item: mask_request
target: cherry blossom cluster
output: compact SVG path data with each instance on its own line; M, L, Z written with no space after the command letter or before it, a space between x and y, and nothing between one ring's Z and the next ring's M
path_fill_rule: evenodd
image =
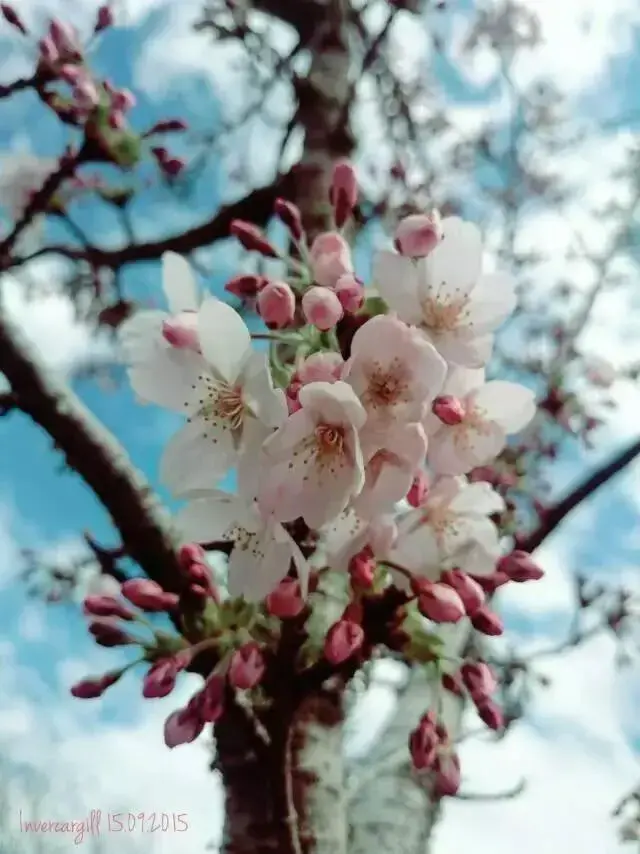
M284 623L291 621L300 646L300 667L312 667L321 661L350 674L380 646L400 651L408 661L434 670L443 692L468 693L488 727L500 728L500 711L490 697L495 686L487 663L464 660L448 630L467 621L486 636L500 635L503 627L487 596L500 584L540 578L540 570L525 552L506 552L496 522L506 505L490 483L467 476L490 464L536 413L533 392L515 383L485 379L495 331L515 308L514 284L506 274L483 270L481 234L472 223L434 213L409 215L399 223L391 248L377 252L369 290L357 275L346 234L358 197L355 171L348 162L335 168L329 198L336 227L308 242L298 209L280 198L273 212L288 229L289 251L282 250L251 222L234 221L230 231L247 250L262 254L282 270L281 278L244 274L231 279L225 290L255 309L265 326L253 332L233 306L200 290L187 259L172 252L162 258L167 310L139 311L121 326L121 340L131 385L141 402L155 404L183 415L186 422L168 442L159 468L162 481L184 505L174 520L183 542L180 559L187 585L184 599L154 589L153 597L133 599L124 584L121 594L146 610L170 610L179 626L183 609L199 610L199 635L169 643L161 633L143 657L152 666L144 680L145 697L163 696L173 688L177 674L206 651L215 653L203 690L168 720L165 735L168 746L192 740L223 713L226 691L267 691L269 662L277 658ZM434 781L438 792L452 794L459 784L459 763L436 707L426 713L411 736L410 751L417 773ZM104 620L126 620L119 598L87 603L96 640L105 642ZM204 548L229 554L226 592L214 586ZM79 697L100 694L104 685L94 680L75 690Z

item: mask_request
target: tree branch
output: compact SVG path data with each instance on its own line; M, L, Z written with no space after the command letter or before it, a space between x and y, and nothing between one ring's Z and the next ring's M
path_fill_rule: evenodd
M640 454L640 438L608 462L602 466L574 489L564 498L546 511L539 526L518 544L518 548L528 552L536 550L573 510L599 488L619 473Z
M286 195L291 179L290 174L280 176L269 186L256 189L243 198L222 207L207 221L186 231L154 241L129 244L112 250L93 247L82 248L65 245L54 245L41 248L27 257L13 260L12 267L45 255L56 254L75 260L88 262L95 267L106 267L114 270L131 263L157 260L165 251L174 251L184 255L200 247L209 245L218 240L229 237L230 223L235 219L247 219L259 225L265 225L272 215L274 202L277 196Z
M56 447L63 452L70 467L78 473L101 501L119 532L126 552L149 576L170 591L181 592L183 585L175 551L175 542L166 516L145 479L132 465L124 450L117 441L100 423L73 392L48 372L22 333L7 317L0 315L0 371L4 373L17 397L17 406L51 436Z

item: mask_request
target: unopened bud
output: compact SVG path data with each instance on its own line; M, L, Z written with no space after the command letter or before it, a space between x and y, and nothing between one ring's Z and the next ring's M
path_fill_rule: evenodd
M484 662L465 662L460 669L460 677L475 703L479 703L487 699L493 694L497 687L497 681L493 672L489 666Z
M357 179L355 170L351 163L344 161L336 165L333 171L332 181L329 193L330 201L333 207L335 224L337 228L341 228L352 214L357 202L358 194Z
M424 770L429 768L434 764L436 757L436 751L440 740L436 731L436 720L432 711L422 717L418 725L411 733L409 739L409 749L413 766L418 770Z
M477 712L482 721L491 729L495 731L501 730L504 726L504 717L501 709L490 699L489 698L477 705Z
M427 496L429 489L429 481L428 476L425 471L419 469L419 471L414 478L411 488L407 494L406 499L411 506L418 507L423 504Z
M465 411L462 403L458 398L449 395L437 397L434 401L432 407L433 412L446 426L454 426L460 424L463 420L465 416Z
M294 319L296 304L294 292L286 282L276 281L268 281L258 294L257 305L260 316L269 327L282 328L289 326Z
M306 291L302 299L302 308L305 319L311 324L321 331L327 331L335 327L343 315L343 308L336 294L331 290L325 287L315 286Z
M401 220L396 230L395 237L395 244L397 251L403 255L414 258L425 257L433 251L440 241L442 236L442 229L439 214L435 211L431 214L418 214L408 216Z
M365 548L353 557L349 563L349 572L352 584L358 587L367 589L371 587L375 576L376 564L370 549Z
M116 624L111 622L107 619L97 618L89 624L88 628L89 632L93 635L97 644L108 648L129 645L136 643L136 640Z
M12 26L20 31L23 35L27 35L28 32L24 24L13 7L6 3L0 3L0 11L7 22Z
M166 746L171 749L181 744L190 743L194 741L200 734L204 727L204 721L200 718L195 709L190 708L188 707L174 712L166 719L164 727L164 738Z
M124 582L121 589L122 595L135 605L143 610L150 612L160 612L169 610L177 605L179 597L175 594L164 591L160 585L149 579L131 579Z
M337 281L335 285L335 292L345 312L353 314L360 310L364 302L364 287L361 281L353 274L348 273L341 276Z
M74 697L81 699L94 699L99 697L110 687L118 681L122 674L122 671L118 671L110 672L98 677L89 677L76 683L71 687L70 692Z
M266 606L268 611L271 615L282 619L295 617L299 615L305 606L304 600L302 599L299 582L295 579L286 577L279 584L266 598Z
M101 617L113 617L129 621L135 619L135 614L116 598L109 595L90 595L85 597L83 604L83 610L86 615Z
M225 284L224 289L233 295L243 300L255 299L261 288L265 286L268 281L265 277L253 274L242 274L234 277Z
M335 665L339 665L351 657L361 649L365 637L363 629L359 624L350 620L343 619L331 626L326 637L324 647L324 654L328 661Z
M253 641L245 644L234 652L229 665L228 676L229 683L234 687L240 690L249 690L258 685L264 675L265 667L264 657L258 644Z
M281 198L277 198L274 205L274 212L279 218L288 228L294 240L299 241L303 238L304 232L300 210L296 205L289 201Z
M230 228L230 233L237 238L243 247L249 251L255 251L266 257L278 258L278 253L261 230L255 224L238 219L232 221Z
M104 4L98 9L94 31L96 34L112 26L113 26L115 19L112 7L108 4Z
M511 581L519 583L525 582L531 580L539 580L544 576L544 572L539 566L531 557L529 553L519 550L515 550L510 554L503 557L499 560L496 568L498 572L504 573Z
M207 679L198 699L198 706L200 715L203 721L211 723L215 723L222 715L224 710L225 688L225 679L220 673L214 672Z
M439 798L456 795L459 790L461 782L460 763L459 757L454 753L443 752L437 758L434 764L435 777L434 778L434 795Z
M186 131L188 128L188 124L181 119L169 119L159 121L148 131L143 135L147 137L157 134Z
M454 589L442 583L433 583L423 589L418 598L418 607L423 616L437 623L455 623L465 616L465 609L462 599Z
M458 593L464 604L467 616L471 616L485 603L485 595L481 586L473 579L468 575L460 570L456 569L443 572L441 578L442 582L450 586Z
M143 687L142 694L146 699L166 697L172 691L175 686L177 675L187 662L177 657L160 659L153 664L143 679Z
M485 606L483 606L471 617L471 621L474 628L481 633L490 636L498 636L502 634L504 630L503 624L499 617Z

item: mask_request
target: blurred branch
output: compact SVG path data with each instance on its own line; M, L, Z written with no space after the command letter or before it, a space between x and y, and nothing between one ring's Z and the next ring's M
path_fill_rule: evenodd
M522 779L517 785L507 790L501 792L489 793L460 792L454 797L458 800L480 802L478 801L488 802L510 800L516 798L526 790L526 780Z
M589 498L591 494L618 474L640 454L640 438L607 463L596 470L593 474L580 484L563 499L553 506L545 510L540 525L530 534L522 539L518 544L518 548L531 553L540 546L546 539L577 506Z

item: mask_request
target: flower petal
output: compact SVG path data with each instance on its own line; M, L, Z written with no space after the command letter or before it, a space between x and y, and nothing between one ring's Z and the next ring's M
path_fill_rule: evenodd
M505 273L493 273L481 277L471 295L467 324L475 336L480 336L495 331L513 312L517 303L513 278Z
M505 511L504 499L486 482L469 483L465 488L460 490L450 503L450 508L459 514L471 514L475 516L486 516Z
M270 427L275 428L279 427L286 419L288 412L285 395L282 389L275 389L266 353L252 352L243 370L243 395L247 405L258 419Z
M160 476L163 483L177 496L183 495L190 490L212 488L230 469L237 458L237 452L231 432L222 423L194 416L192 420L186 423L170 440L166 446L160 462Z
M491 381L480 388L473 394L472 398L474 405L481 409L508 434L516 433L528 424L534 416L536 411L535 396L531 390L520 384L504 381Z
M397 312L399 317L407 323L418 324L423 316L418 294L418 278L416 266L411 260L394 252L388 251L383 251L374 259L373 274L373 283L382 297L391 309Z
M142 400L181 412L185 412L185 403L189 398L193 385L206 366L201 357L194 353L183 350L178 351L171 348L159 351L153 360L145 360L132 366L128 371L130 382L133 389Z
M240 315L229 305L213 297L206 297L198 313L198 328L202 353L216 373L230 384L234 384L241 372L251 352L251 344L250 333Z
M163 287L171 314L178 314L184 311L197 311L200 303L198 296L198 290L193 272L187 260L175 252L165 252L162 257L162 269Z
M461 475L480 465L484 465L496 459L505 446L506 438L503 429L493 422L487 421L477 428L464 422L452 427L443 427L430 437L429 448L429 463L437 474L450 475Z
M447 217L442 222L443 237L429 256L419 262L422 296L436 295L441 299L449 297L460 297L469 293L474 287L480 275L482 266L482 243L480 231L476 226L457 217Z
M235 523L237 516L237 501L233 495L220 491L212 490L205 496L195 498L179 511L174 521L184 543L204 543L222 539L228 539L228 532Z
M338 381L334 383L322 382L314 382L303 386L299 393L299 401L302 406L317 423L325 423L337 426L354 426L358 429L362 427L366 419L366 412L350 385L342 381Z
M493 346L493 335L483 335L473 338L471 333L464 329L460 330L429 336L437 349L447 362L454 365L477 369L483 368L491 357Z

